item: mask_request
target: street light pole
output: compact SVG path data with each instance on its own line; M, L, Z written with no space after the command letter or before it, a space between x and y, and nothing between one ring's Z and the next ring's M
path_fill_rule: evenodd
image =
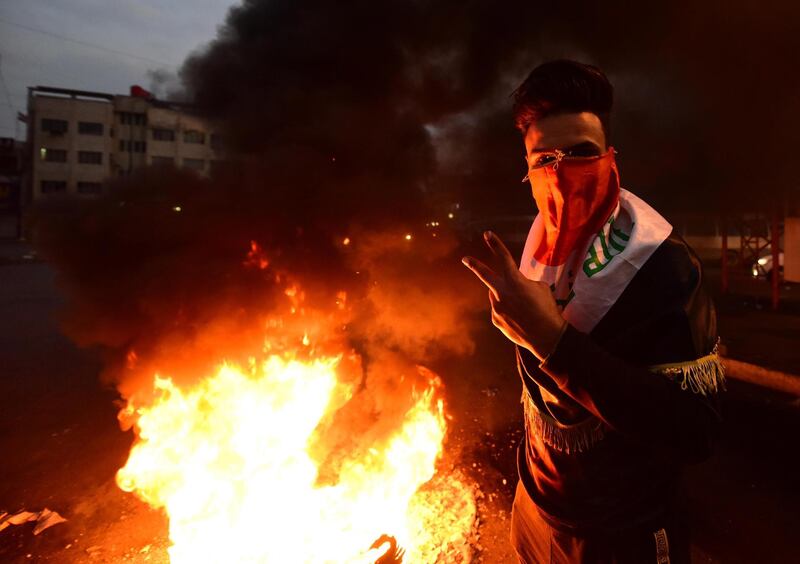
M779 220L780 222L779 206L776 204L773 208L771 227L771 246L772 260L771 283L771 303L773 312L779 308L779 290L780 264L779 257L780 253L779 246Z

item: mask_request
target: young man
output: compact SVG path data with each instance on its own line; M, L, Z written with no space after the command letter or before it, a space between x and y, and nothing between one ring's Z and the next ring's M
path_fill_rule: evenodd
M499 265L493 269L475 258L465 257L464 262L488 287L494 325L516 344L518 368L522 379L526 434L518 454L519 481L513 507L511 539L521 563L608 562L689 562L689 541L682 514L674 502L682 465L707 458L719 427L717 397L725 382L718 354L714 307L703 288L702 266L696 256L663 217L636 196L620 188L614 149L607 143L613 90L605 75L595 67L571 61L555 61L536 67L515 93L515 123L524 136L529 179L539 212L529 233L519 269L503 243L489 231L484 236Z

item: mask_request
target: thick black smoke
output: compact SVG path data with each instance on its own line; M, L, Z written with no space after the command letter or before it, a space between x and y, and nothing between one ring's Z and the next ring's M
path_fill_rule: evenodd
M420 214L420 196L450 188L444 185L431 132L440 121L483 103L508 65L499 49L514 49L513 44L495 35L501 29L490 24L506 15L487 4L465 7L456 2L361 1L342 3L315 0L303 2L249 1L232 10L217 39L187 62L182 73L193 99L206 114L222 118L230 145L237 154L252 156L269 183L262 188L294 214L319 216L332 215L336 222L352 216L361 222Z
M534 65L548 59L569 56L604 67L618 88L613 141L619 150L624 183L665 209L680 210L719 208L747 209L795 189L793 139L800 117L796 96L799 88L800 9L794 3L694 2L680 1L620 5L606 2L419 2L392 0L382 2L248 1L231 12L217 39L186 63L183 77L199 105L211 115L225 117L233 144L241 151L259 154L260 161L278 177L289 192L306 185L299 201L316 201L318 182L347 180L342 196L354 195L371 211L388 202L402 207L414 187L449 195L471 205L472 213L499 213L533 205L515 183L523 170L519 141L512 129L508 95Z
M186 61L182 73L187 98L225 133L228 170L206 181L178 172L149 171L116 184L103 201L45 216L39 225L41 246L59 268L72 298L65 318L68 332L82 344L102 346L114 360L110 372L123 372L132 350L144 364L147 358L176 358L175 366L191 366L190 358L217 358L228 334L248 334L254 343L263 336L255 323L282 300L286 282L266 284L264 275L241 267L252 240L262 247L276 273L291 273L307 291L309 303L324 309L346 290L352 309L343 323L348 339L422 361L438 350L469 351L467 314L475 308L468 273L459 270L455 245L443 230L435 241L425 223L443 220L449 205L461 203L460 218L533 213L533 202L519 179L524 173L521 142L512 125L509 95L535 64L557 57L577 58L603 67L617 87L611 139L618 150L623 184L667 211L768 208L775 196L795 191L793 138L800 121L800 74L797 69L799 7L761 4L669 2L618 7L608 3L401 1L248 0L231 10L216 38Z

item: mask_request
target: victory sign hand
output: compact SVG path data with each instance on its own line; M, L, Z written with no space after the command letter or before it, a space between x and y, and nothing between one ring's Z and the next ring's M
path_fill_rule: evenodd
M546 283L527 279L518 269L512 256L503 242L493 233L487 230L484 234L484 239L499 264L499 269L495 270L473 257L465 257L461 260L488 288L492 314L492 322L509 340L529 350L542 361L554 348L566 323L560 312L550 289Z

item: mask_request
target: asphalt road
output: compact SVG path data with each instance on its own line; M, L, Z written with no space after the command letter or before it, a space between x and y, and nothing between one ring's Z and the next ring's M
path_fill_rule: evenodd
M165 519L113 485L114 473L124 462L133 437L119 430L116 420L116 393L99 384L100 359L91 351L79 350L59 334L56 316L60 303L52 272L43 263L0 264L0 450L2 460L0 486L0 512L51 508L69 520L34 537L31 524L0 531L0 562L163 562L167 544ZM800 551L796 539L800 526L800 458L797 453L800 409L796 400L731 381L725 407L724 433L715 455L707 462L687 469L685 490L694 531L695 562L800 562ZM475 357L437 367L446 382L450 411L455 414L448 446L453 458L478 485L480 522L477 561L505 563L514 561L507 542L508 516L515 481L514 444L520 437L519 388L510 347L488 324L478 337ZM800 319L795 313L776 317L727 298L721 308L722 335L735 343L749 343L749 327L759 327L757 352L785 371L800 349L800 332L792 331Z

